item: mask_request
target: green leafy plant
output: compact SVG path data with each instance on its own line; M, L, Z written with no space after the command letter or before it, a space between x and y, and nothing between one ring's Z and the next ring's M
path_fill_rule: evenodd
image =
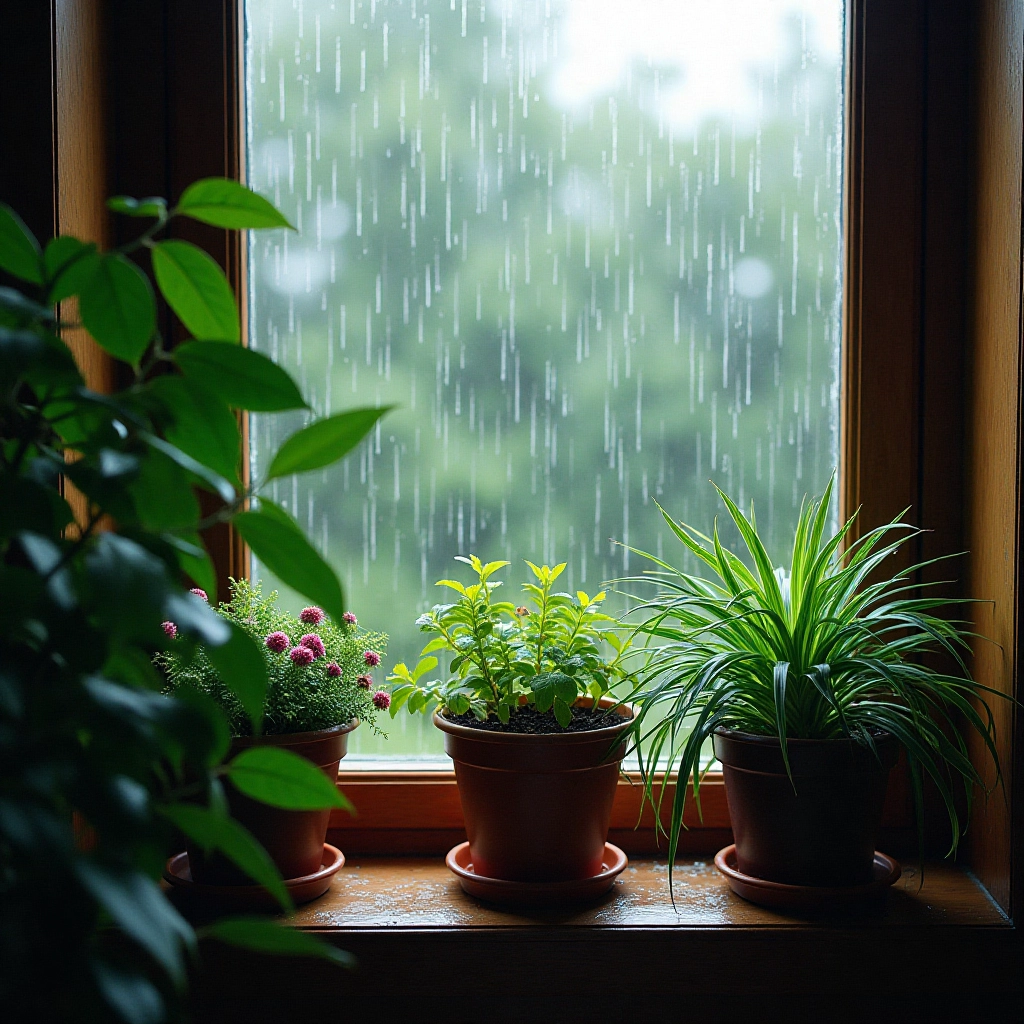
M259 496L266 479L242 487L239 412L306 411L300 389L273 361L240 345L239 317L231 288L217 264L197 246L167 234L181 216L227 229L290 228L276 208L234 181L208 178L189 187L174 207L161 198L110 200L114 212L151 221L134 241L109 252L67 235L40 245L14 211L0 203L0 267L18 287L0 287L0 998L7 1015L45 1019L120 1018L144 1024L161 1020L180 1000L197 935L161 893L157 879L182 830L204 847L221 851L291 908L286 890L266 852L226 811L221 779L227 775L250 795L278 806L342 806L344 800L313 766L260 750L223 765L231 733L285 721L265 652L235 615L218 616L187 585L215 592L215 574L202 540L205 527L230 521L263 563L341 622L345 607L339 580L287 513ZM358 409L309 423L287 438L267 478L314 470L347 454L385 409ZM63 335L79 325L116 361L121 390L103 395L87 387ZM212 928L211 937L277 951L337 956L289 930L228 922ZM168 694L151 658L162 651L217 675L220 703L199 685ZM160 330L156 292L135 257L148 255L159 295L193 338L172 348ZM112 923L130 940L124 956L99 936ZM61 921L61 956L51 957L53 920ZM45 960L52 970L46 986L37 986L37 965ZM329 713L350 713L339 699Z
M711 580L695 576L640 551L659 568L621 582L655 587L656 593L635 610L644 617L635 630L653 642L641 687L632 699L639 705L632 732L648 799L659 806L666 787L655 796L654 769L692 779L693 794L699 808L700 750L719 726L779 738L788 771L787 738L824 739L848 737L872 750L880 732L892 734L906 750L919 824L921 820L923 775L929 776L944 800L952 830L952 851L962 832L955 791L962 789L969 812L974 786L983 784L958 727L962 719L980 735L997 766L993 716L981 693L998 693L973 681L963 659L971 635L959 621L943 617L960 602L933 594L914 577L929 561L885 575L885 563L922 531L897 519L850 542L855 516L828 537L834 477L821 498L803 505L796 529L790 569L774 566L759 536L753 510L748 517L719 489L719 493L746 549L749 565L722 544L716 524L711 539L662 512L666 522L687 551L714 572ZM676 786L668 835L670 865L676 852L688 787ZM921 659L939 653L956 669L951 674Z
M298 617L276 608L277 592L263 598L261 585L235 579L231 587L231 599L216 608L221 617L235 624L256 643L263 654L268 681L260 731L267 736L327 729L358 719L377 733L374 718L389 703L389 694L373 686L372 669L382 661L388 636L360 628L351 612L337 625L319 607L309 606ZM210 697L225 714L233 736L252 735L254 725L242 700L224 681L205 648L186 645L179 651L174 644L155 658L168 679L168 693L194 692ZM176 633L175 625L168 622L167 630Z
M391 715L404 706L413 713L441 706L451 715L471 713L481 721L493 715L505 724L525 706L543 714L551 710L562 729L570 725L573 702L589 694L596 702L626 676L622 663L629 646L612 628L616 621L599 610L606 594L591 596L580 590L574 595L554 591L554 584L565 568L565 562L554 567L527 564L534 580L523 584L527 604L521 605L491 599L500 582L490 580L494 573L511 563L502 560L485 564L475 555L456 559L472 567L478 581L468 586L452 579L435 583L459 595L455 603L435 606L416 621L421 631L433 635L414 670L400 662L389 679L393 684ZM452 653L447 677L424 680L439 664L434 652ZM612 649L610 659L602 651L605 644Z

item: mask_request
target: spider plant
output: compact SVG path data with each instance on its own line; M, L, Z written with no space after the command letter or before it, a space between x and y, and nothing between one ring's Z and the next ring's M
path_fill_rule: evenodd
M964 721L980 734L998 769L992 713L981 692L1002 695L973 681L964 660L970 636L962 621L945 617L959 602L936 594L915 579L919 570L942 559L928 560L886 575L885 564L922 531L898 518L851 541L855 515L828 537L834 476L822 496L801 506L789 569L774 566L759 535L752 506L748 517L716 486L746 550L748 563L722 545L716 520L711 539L660 511L683 547L712 571L708 579L692 575L641 551L658 569L617 582L655 587L655 593L634 610L644 617L634 630L647 638L651 657L633 701L638 707L632 734L647 798L659 810L666 791L665 781L655 790L655 767L678 776L667 839L670 866L676 854L689 777L699 811L700 753L707 739L720 727L777 738L791 780L786 738L851 739L875 752L875 740L882 732L892 734L906 750L921 840L923 776L931 777L946 806L952 831L952 854L963 831L955 791L962 789L969 817L974 784L983 785L959 727ZM953 671L931 667L943 659Z

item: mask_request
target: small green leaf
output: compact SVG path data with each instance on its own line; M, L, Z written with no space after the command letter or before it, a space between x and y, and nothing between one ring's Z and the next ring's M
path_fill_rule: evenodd
M554 712L556 720L563 729L567 728L571 721L572 717L570 706L559 698L556 697L554 701Z
M158 286L165 299L189 331L198 339L237 342L240 336L239 317L234 295L222 270L209 255L190 243L178 240L170 240L155 244L152 248L153 267Z
M246 795L265 804L289 810L319 810L331 808L341 808L353 811L353 806L321 769L308 760L286 749L272 746L255 746L244 750L227 765L227 773L235 787Z
M257 736L262 730L265 697L268 685L267 665L262 651L253 638L235 623L227 620L231 630L230 640L218 647L211 647L206 650L207 656L225 685L232 691L242 704L249 716Z
M197 181L187 188L179 201L176 212L214 226L229 229L294 228L272 204L236 181L224 178L208 178Z
M156 218L165 217L167 212L166 200L160 197L148 197L141 200L126 196L115 196L107 200L107 206L112 212L133 217L148 218Z
M232 519L235 527L260 561L284 583L321 605L336 622L341 622L345 609L341 585L334 572L285 513L268 502L264 502L260 511L241 512Z
M291 899L278 871L267 852L246 828L231 818L198 805L179 803L159 807L160 813L187 835L207 850L215 850L221 852L250 877L269 891L288 912L292 910Z
M315 422L292 435L283 443L272 461L267 480L320 468L336 461L352 450L374 425L378 419L393 407L386 406L379 408L364 408L347 411Z
M34 236L16 212L8 204L0 203L0 268L21 279L34 284L41 284L43 280L39 245Z
M155 303L149 281L137 266L120 254L110 253L99 258L93 273L80 289L79 309L83 324L100 346L117 358L135 365L146 349L154 333L156 321Z
M297 386L289 374L267 357L251 349L214 341L193 341L175 348L174 358L186 376L203 383L231 407L256 412L273 412L307 407Z
M345 967L352 967L355 963L354 957L345 951L337 949L309 933L261 917L224 918L199 930L199 937L212 939L242 948L263 953L324 959Z

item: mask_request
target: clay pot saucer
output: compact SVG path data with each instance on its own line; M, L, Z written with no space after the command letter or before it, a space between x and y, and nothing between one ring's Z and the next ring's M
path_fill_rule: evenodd
M213 885L194 882L190 873L187 853L181 853L170 858L166 864L163 877L170 885L191 899L213 904L222 909L236 911L280 911L280 903L261 885ZM319 870L309 875L285 880L284 885L296 905L311 901L327 891L335 874L344 866L345 858L341 851L325 842Z
M563 905L591 901L605 894L612 886L616 878L627 866L628 859L623 851L610 843L606 843L600 872L588 878L553 882L528 882L490 878L474 873L468 841L463 842L448 852L445 863L457 877L463 890L474 897L494 904L537 907Z
M864 884L844 887L807 886L782 883L757 878L744 874L737 869L736 848L734 843L719 851L715 858L716 867L726 878L731 889L738 895L751 902L773 909L806 913L817 913L851 907L881 897L901 876L900 863L877 850L874 855L871 881Z

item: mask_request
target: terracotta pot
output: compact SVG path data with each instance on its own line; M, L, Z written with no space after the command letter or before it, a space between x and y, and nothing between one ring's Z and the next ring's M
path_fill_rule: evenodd
M474 872L490 878L518 881L561 881L585 879L601 871L620 762L625 750L624 734L634 716L631 707L617 708L622 723L593 731L550 734L519 734L487 731L453 723L435 712L434 723L445 735L445 749L454 762ZM611 707L615 701L605 698L600 706ZM593 706L589 698L579 704Z
M232 816L248 829L264 847L286 880L312 875L321 865L330 810L306 811L283 810L254 800L242 794L226 779L224 784ZM274 746L284 748L314 763L333 781L337 775L339 763L347 751L348 734L359 724L354 721L328 730L268 736L237 738L232 741L229 758L252 746ZM201 848L188 844L190 874L196 882L208 885L252 885L252 880L220 854L205 855Z
M788 753L793 779L786 774L779 739L719 728L714 735L714 752L722 764L739 872L757 878L786 884L840 887L870 883L889 772L898 759L899 747L894 737L885 733L875 739L878 755L851 740L788 740Z

